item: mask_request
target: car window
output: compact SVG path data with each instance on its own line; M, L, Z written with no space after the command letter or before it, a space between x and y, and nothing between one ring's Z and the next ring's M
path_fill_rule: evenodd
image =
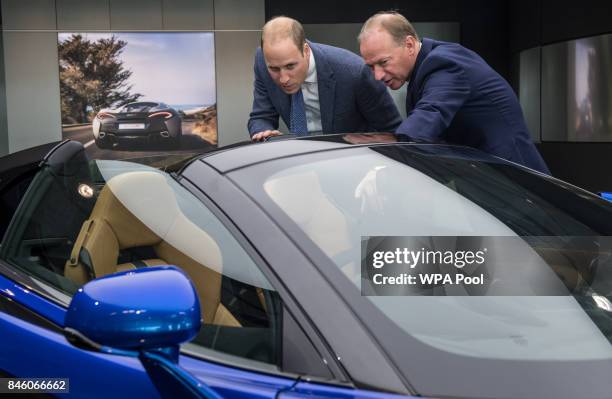
M122 110L122 112L128 113L129 112L147 112L153 108L157 107L159 105L156 103L140 102L142 103L134 103L126 105Z
M463 236L498 237L515 246L497 249L501 259L515 260L517 244L534 269L530 270L508 261L509 273L526 292L534 280L518 271L540 272L562 287L564 295L553 297L525 296L467 297L449 293L447 297L411 296L381 297L372 296L367 298L401 330L431 347L461 355L494 359L551 360L612 359L612 320L609 316L612 305L612 255L609 237L612 229L612 208L604 201L579 189L521 168L499 162L485 162L472 159L468 150L451 150L437 155L432 146L380 146L314 154L270 161L250 167L248 171L234 171L232 177L254 195L284 225L293 223L300 228L288 228L297 242L304 242L305 235L359 288L361 284L361 237L386 236Z
M279 364L280 301L277 294L254 262L232 235L206 206L168 174L155 168L138 163L121 161L97 160L83 163L69 172L44 166L33 179L9 226L0 250L2 260L70 295L74 294L79 287L92 279L117 272L158 265L175 264L190 277L200 298L203 326L199 334L191 342L192 347L201 347L240 358L274 365Z
M530 397L533 388L543 392L558 383L558 375L568 376L565 381L596 381L589 387L595 392L609 392L608 380L593 378L598 373L609 375L612 356L612 243L612 207L602 199L562 182L493 158L485 159L478 151L462 148L426 145L383 145L313 153L267 161L230 172L228 176L259 203L314 258L331 267L321 269L342 294L416 390L424 395L473 397L484 396ZM398 296L372 296L360 290L363 286L360 264L363 255L361 243L377 236L444 238L449 237L479 237L495 239L514 246L496 245L494 255L503 261L505 276L527 293L479 296L460 286L429 286L419 294L405 295L398 286ZM550 296L528 293L533 287L550 286L560 289ZM520 381L529 380L524 395L501 381ZM536 274L547 277L544 281L531 278ZM441 291L443 296L434 296L433 290ZM495 289L494 283L484 289Z

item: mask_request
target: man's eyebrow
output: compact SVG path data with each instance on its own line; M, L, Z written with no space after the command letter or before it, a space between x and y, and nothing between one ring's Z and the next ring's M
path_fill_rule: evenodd
M376 64L381 64L386 61L391 57L387 56L384 56L386 57L383 57L379 59L374 63Z
M366 65L371 66L379 64L387 58L389 57L383 57L378 59L367 61L365 61Z

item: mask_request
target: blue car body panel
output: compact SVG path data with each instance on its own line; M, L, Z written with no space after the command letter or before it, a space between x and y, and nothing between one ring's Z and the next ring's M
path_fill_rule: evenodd
M90 352L74 347L60 334L32 324L10 315L0 312L0 352L3 358L4 372L17 377L46 377L69 378L70 394L58 394L59 397L98 398L160 398L158 393L138 359ZM345 399L354 398L381 399L392 399L400 396L322 384L299 382L293 379L238 369L181 355L178 364L224 397L233 398L270 399L280 397L293 398L316 397ZM22 305L62 327L67 309L45 299L34 292L0 275L0 294Z
M601 192L601 197L607 200L612 202L612 192Z
M155 388L149 379L138 359L93 353L72 346L62 335L26 322L7 314L0 312L0 352L2 356L4 372L17 377L28 378L43 377L69 378L70 395L60 395L60 397L91 398L160 398Z
M183 355L181 359L181 365L199 379L203 381L209 386L214 387L216 391L224 397L251 399L277 398L321 398L354 399L360 398L367 399L387 399L412 398L404 396L323 384L307 382L300 382L287 384L288 380L278 377L236 369L210 363L203 362Z
M66 309L47 300L35 294L29 289L20 285L5 277L0 274L0 294L8 298L17 302L47 319L60 326L64 326L64 320L66 312Z
M288 390L295 384L295 380L237 369L217 364L205 362L197 359L186 356L181 356L179 364L197 378L216 390L222 397L259 399L270 398L276 398L279 391Z

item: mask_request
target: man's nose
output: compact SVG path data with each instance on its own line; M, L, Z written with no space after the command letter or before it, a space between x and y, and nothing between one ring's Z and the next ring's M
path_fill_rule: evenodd
M284 84L288 82L290 78L288 73L284 71L281 71L280 74L280 81L283 85Z
M375 79L377 80L381 80L385 74L383 68L377 65L375 65L373 70Z

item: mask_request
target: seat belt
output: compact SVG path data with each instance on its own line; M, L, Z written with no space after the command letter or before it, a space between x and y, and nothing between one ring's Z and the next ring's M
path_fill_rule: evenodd
M70 258L68 262L68 266L77 267L79 263L83 265L85 269L90 280L95 279L95 274L92 263L91 258L87 250L83 246L85 240L89 234L94 221L93 219L89 219L83 223L83 225L71 252Z

